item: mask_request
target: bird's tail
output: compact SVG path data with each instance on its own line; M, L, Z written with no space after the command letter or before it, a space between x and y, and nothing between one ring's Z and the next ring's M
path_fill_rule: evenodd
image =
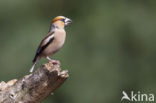
M36 62L35 62L29 71L30 72L32 73L36 64Z
M33 65L29 71L30 72L32 73L36 65L40 58L38 55L39 54L36 54L33 60Z
M37 60L33 62L33 65L29 71L30 72L32 73L38 61L38 59L35 59Z

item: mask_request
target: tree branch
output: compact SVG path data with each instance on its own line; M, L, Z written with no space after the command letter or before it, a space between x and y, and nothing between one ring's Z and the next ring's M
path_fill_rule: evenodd
M65 70L61 71L60 66L61 65L57 64L48 63L43 65L39 68L32 74L27 75L22 78L19 80L14 79L6 83L3 80L0 84L0 103L41 103L42 100L46 98L49 94L53 93L55 89L59 87L68 77L68 73L67 70Z

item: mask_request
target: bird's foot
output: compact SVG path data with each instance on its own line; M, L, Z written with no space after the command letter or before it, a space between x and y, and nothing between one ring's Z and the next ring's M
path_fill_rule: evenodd
M53 64L59 64L61 63L57 60L55 60L52 59L48 61L51 62Z
M51 62L53 64L59 64L61 63L57 60L54 60L49 57L46 58L50 61L48 62Z

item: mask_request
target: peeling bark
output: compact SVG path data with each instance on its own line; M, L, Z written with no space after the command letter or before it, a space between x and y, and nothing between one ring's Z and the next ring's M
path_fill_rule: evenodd
M57 64L48 63L43 65L39 68L32 74L27 75L22 78L19 80L14 79L9 81L6 84L3 80L0 84L0 103L41 103L49 94L53 93L56 88L57 88L69 77L68 72L69 71L65 70L61 71L60 66L61 65Z

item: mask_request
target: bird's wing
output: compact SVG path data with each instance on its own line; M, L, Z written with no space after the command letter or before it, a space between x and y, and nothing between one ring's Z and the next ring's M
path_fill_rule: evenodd
M35 56L33 60L33 63L36 62L37 58L48 45L52 42L53 42L54 38L54 31L49 33L48 34L41 42L36 52Z

